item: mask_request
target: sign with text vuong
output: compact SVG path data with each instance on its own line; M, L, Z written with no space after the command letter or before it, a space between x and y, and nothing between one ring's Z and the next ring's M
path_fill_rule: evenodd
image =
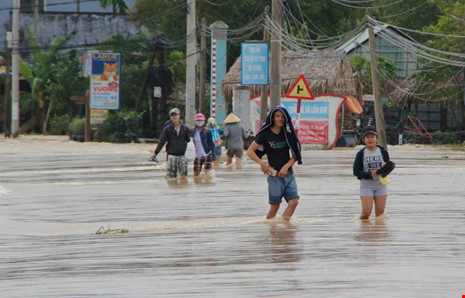
M91 65L90 96L90 109L105 109L118 110L120 107L120 96L121 58L119 53L94 53L92 55Z

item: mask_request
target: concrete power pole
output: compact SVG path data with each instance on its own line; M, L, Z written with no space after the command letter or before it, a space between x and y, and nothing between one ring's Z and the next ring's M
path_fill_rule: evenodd
M12 121L11 126L11 133L13 137L17 136L19 132L19 120L20 116L19 109L19 20L20 0L13 0L12 28L12 87L11 85L12 93L12 113L11 117Z
M385 127L385 123L383 109L383 105L382 100L380 94L380 89L379 85L377 72L378 68L376 53L376 46L375 37L374 33L373 26L368 25L369 33L370 56L371 58L371 66L372 84L374 99L375 119L378 136L378 144L386 148L387 148L387 141ZM371 12L368 8L368 14L371 18Z
M268 99L268 93L267 89L268 89L266 85L262 85L261 88L261 96L260 117L260 125L262 125L265 121L267 115ZM264 36L263 38L265 42L268 42L270 38L270 35L268 30L265 26L264 31ZM266 5L265 10L265 12L268 16L270 12L270 7Z
M210 107L211 115L216 118L217 123L222 123L226 117L226 103L224 95L222 91L222 81L226 73L227 57L227 33L228 25L221 21L217 21L210 25L211 31L211 86L210 90L211 100Z
M34 3L34 10L33 8L34 14L34 33L37 39L37 29L38 25L39 9L39 0L35 0Z
M282 15L282 0L272 0L272 18L275 25L276 29L271 35L271 71L270 94L270 108L281 105L281 37Z
M187 16L187 38L186 57L187 61L186 74L186 97L185 106L186 110L185 115L185 119L186 125L190 127L194 126L194 119L196 111L195 108L196 80L196 65L198 60L197 55L197 46L196 23L196 0L186 0L187 2L188 13Z
M206 115L206 107L205 109L206 103L206 57L206 35L204 31L205 30L201 30L201 63L200 80L199 101L199 112L204 113L202 114ZM202 29L206 27L206 19L202 17L201 23L202 21Z

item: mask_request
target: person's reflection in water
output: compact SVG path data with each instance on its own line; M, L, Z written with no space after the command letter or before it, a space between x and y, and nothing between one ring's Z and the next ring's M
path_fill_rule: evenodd
M366 242L374 243L378 242L380 243L389 241L391 236L386 223L388 219L384 216L374 219L373 221L369 220L360 220L360 233L356 236L356 240Z
M168 186L173 187L178 187L186 185L188 185L188 182L187 177L183 176L184 177L180 177L172 179L166 179Z
M214 171L209 171L211 172L201 174L195 177L193 177L195 185L196 184L213 184L214 182L214 178L215 176Z
M283 220L278 222L274 221L270 223L270 228L269 233L270 233L272 260L275 263L290 263L299 261L301 258L301 250L296 240L296 234L298 230L297 226L288 221Z

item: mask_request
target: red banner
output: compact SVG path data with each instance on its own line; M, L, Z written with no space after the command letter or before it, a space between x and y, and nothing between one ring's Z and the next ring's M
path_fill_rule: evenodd
M300 128L298 132L298 138L302 144L328 144L328 122L320 122L306 121L300 120Z

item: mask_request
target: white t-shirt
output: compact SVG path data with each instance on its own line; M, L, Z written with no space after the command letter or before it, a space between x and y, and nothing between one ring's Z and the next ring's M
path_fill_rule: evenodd
M196 156L196 158L202 158L207 156L207 155L203 147L203 145L201 139L200 133L198 130L195 134L193 139L194 141Z
M381 168L383 163L384 163L383 156L379 147L375 147L377 148L373 151L372 151L367 148L365 148L363 158L363 163L364 171L369 172L380 169ZM379 177L375 177L374 179L379 179Z

